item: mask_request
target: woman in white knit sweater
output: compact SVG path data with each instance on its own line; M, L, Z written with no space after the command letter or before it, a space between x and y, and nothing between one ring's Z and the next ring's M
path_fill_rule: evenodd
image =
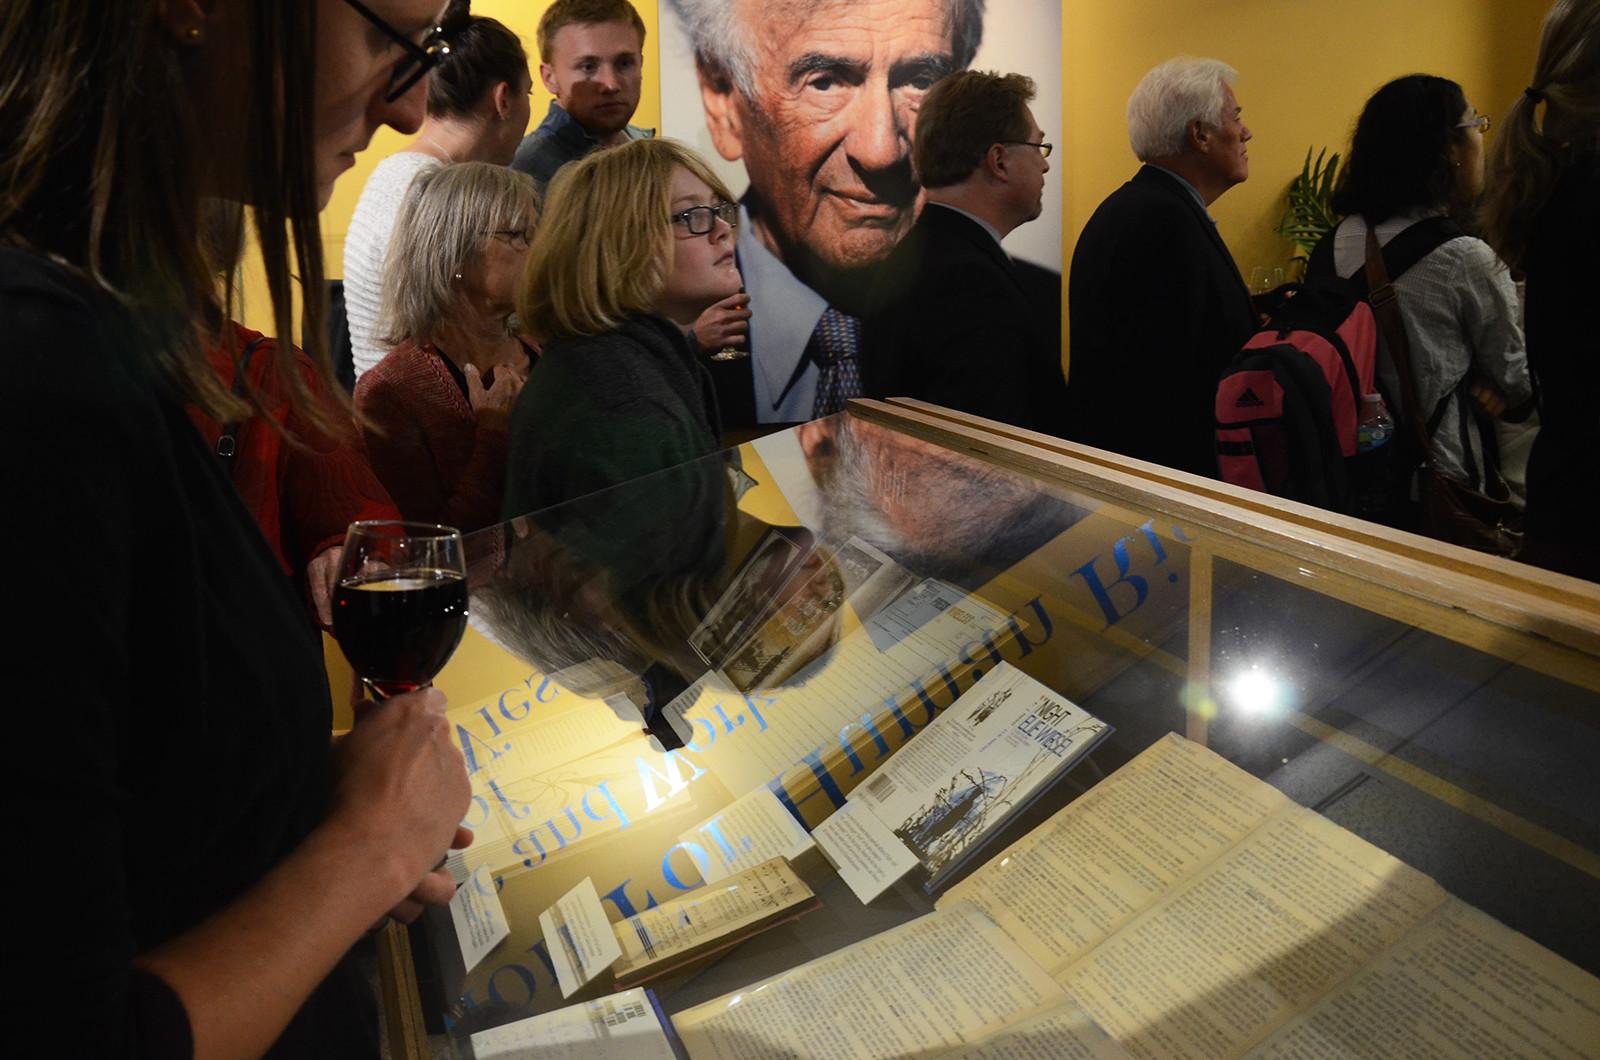
M357 378L380 361L389 350L377 333L383 272L390 238L406 192L417 175L451 163L479 161L508 165L529 124L531 80L526 55L518 37L493 18L472 16L453 41L450 56L431 74L427 91L427 117L413 144L380 162L365 183L345 238L343 274L345 302Z

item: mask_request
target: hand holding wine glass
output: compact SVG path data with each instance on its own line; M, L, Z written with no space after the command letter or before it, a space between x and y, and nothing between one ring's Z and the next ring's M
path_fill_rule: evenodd
M339 827L342 846L362 852L374 870L396 886L391 917L408 922L420 914L424 905L447 905L456 888L441 860L447 850L465 848L472 840L471 831L458 825L470 805L471 793L463 758L444 716L445 698L438 690L427 689L398 696L380 705L365 704L352 731L338 740L335 750L336 781L329 822Z
M749 296L742 289L735 294L720 300L704 310L695 323L693 331L702 349L712 351L708 356L713 360L732 360L748 356L747 350L738 348L748 343L749 321L752 315L749 306Z
M377 700L428 686L449 659L464 633L468 611L463 543L459 531L446 526L390 521L352 523L347 533L333 603L333 630L347 659Z

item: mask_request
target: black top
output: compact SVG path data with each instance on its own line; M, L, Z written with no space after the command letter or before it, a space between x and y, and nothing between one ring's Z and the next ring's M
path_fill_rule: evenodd
M1527 528L1530 560L1591 579L1600 579L1600 550L1594 545L1594 526L1600 512L1600 348L1591 303L1600 287L1600 258L1594 250L1600 239L1600 154L1578 154L1567 163L1555 189L1536 220L1524 266L1526 278L1525 328L1528 359L1536 381L1541 423L1527 470ZM1557 542L1564 549L1561 555L1544 555L1534 546Z
M507 481L501 516L508 520L717 452L720 425L710 379L692 351L681 329L666 319L654 315L631 318L615 331L596 336L555 339L546 344L513 408L508 429Z
M184 411L134 359L130 320L79 278L31 254L0 247L0 474L11 498L6 527L7 599L24 640L9 657L13 734L5 804L22 811L9 845L33 861L51 936L30 947L7 946L8 960L21 964L9 981L28 984L28 1011L8 1033L49 1034L78 1056L189 1056L189 1027L178 999L159 979L131 968L133 957L183 932L240 895L302 840L323 815L330 779L329 696L317 641L293 588ZM311 1002L328 1021L303 1010L277 1047L286 1057L376 1055L359 985L343 967Z
M1557 434L1573 444L1600 439L1600 350L1591 301L1600 290L1600 259L1594 251L1600 236L1600 155L1577 156L1566 167L1555 190L1537 218L1524 265L1527 284L1525 329L1529 362L1538 379L1542 433ZM1595 459L1592 449L1584 454L1586 461Z
M1069 284L1070 343L1068 387L1068 438L1167 466L1215 477L1214 402L1219 373L1259 325L1245 285L1216 227L1195 197L1172 176L1147 165L1102 203L1085 227L1073 254Z
M864 392L869 397L909 396L1012 424L1060 434L1065 396L1059 337L1059 300L1042 305L1029 295L1019 270L992 235L976 222L956 211L930 203L882 268L873 295L875 310L867 321L863 359Z

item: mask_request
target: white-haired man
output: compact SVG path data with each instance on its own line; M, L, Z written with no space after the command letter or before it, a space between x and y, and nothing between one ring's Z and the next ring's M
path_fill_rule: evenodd
M743 160L750 182L738 238L739 263L752 309L749 361L725 363L719 387L724 423L803 421L838 410L846 399L860 394L861 313L870 277L915 222L918 189L909 159L916 114L924 93L941 77L970 63L981 39L984 0L668 0L691 38L711 141L724 159Z
M1247 178L1249 132L1231 86L1237 72L1217 60L1176 57L1144 76L1128 101L1130 143L1143 168L1101 204L1084 229L1073 254L1070 277L1069 436L1094 446L1215 478L1213 402L1219 371L1259 325L1249 293L1207 209L1224 193Z

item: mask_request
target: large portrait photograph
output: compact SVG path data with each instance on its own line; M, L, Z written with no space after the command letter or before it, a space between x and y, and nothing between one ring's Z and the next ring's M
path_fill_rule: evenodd
M663 0L660 11L661 134L691 144L741 200L738 260L754 314L750 335L760 419L807 419L810 415L783 415L787 388L801 373L788 371L825 312L865 313L861 300L916 220L924 199L912 163L912 146L921 99L938 79L964 68L1021 73L1037 86L1030 107L1046 142L1061 130L1061 6L1031 0ZM1052 175L1045 183L1039 217L1007 234L1002 246L1046 302L1059 299L1063 207L1060 182Z

